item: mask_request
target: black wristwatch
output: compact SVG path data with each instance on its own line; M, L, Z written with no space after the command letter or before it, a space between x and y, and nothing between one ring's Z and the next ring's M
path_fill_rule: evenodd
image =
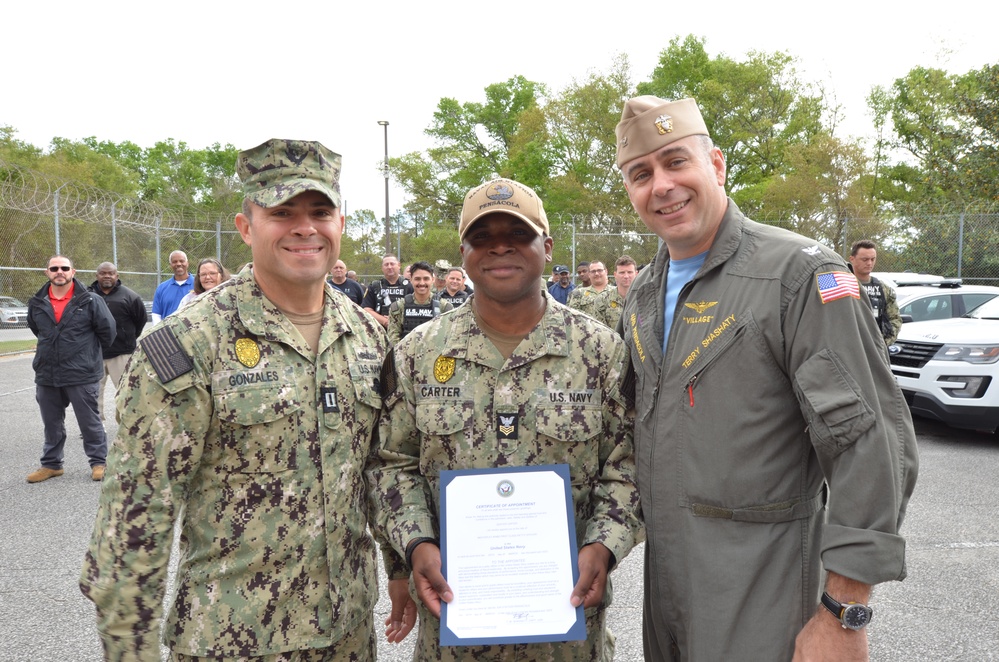
M824 592L821 598L822 605L826 607L840 622L843 628L857 631L866 627L870 622L872 618L873 612L872 608L867 605L851 602L843 604L832 598L828 593Z

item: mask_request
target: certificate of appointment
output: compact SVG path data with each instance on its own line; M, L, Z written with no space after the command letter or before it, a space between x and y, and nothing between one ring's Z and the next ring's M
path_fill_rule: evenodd
M444 646L524 643L584 640L586 636L583 607L573 608L569 600L578 575L576 536L568 464L528 467L441 471L441 548L443 573L455 596L451 603L442 603L440 644Z

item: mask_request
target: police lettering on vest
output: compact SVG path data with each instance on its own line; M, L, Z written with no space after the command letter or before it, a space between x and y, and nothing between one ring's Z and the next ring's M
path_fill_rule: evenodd
M371 284L370 288L374 290L373 295L375 305L374 308L376 312L382 315L387 315L392 302L402 298L408 293L412 293L412 287L407 279L400 279L394 284L390 284L383 278Z

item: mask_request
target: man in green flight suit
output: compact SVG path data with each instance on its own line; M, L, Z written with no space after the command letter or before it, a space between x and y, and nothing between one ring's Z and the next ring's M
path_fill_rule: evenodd
M338 257L344 222L339 212L341 157L317 142L273 140L239 154L237 168L246 196L235 223L254 260L230 281L206 293L141 339L116 396L120 430L109 457L95 528L79 584L97 608L99 632L108 661L159 661L161 633L175 660L375 660L373 606L377 598L375 544L367 529L367 497L363 471L375 433L381 402L378 375L387 346L381 325L325 282L326 275ZM394 641L411 629L415 612L406 595L408 569L389 550L390 592L410 619L394 625ZM162 625L162 605L174 525L181 520L181 558L171 611Z
M841 257L811 239L746 219L725 192L725 163L693 99L669 102L649 95L627 100L617 130L617 162L633 207L646 225L664 241L652 263L639 274L628 293L619 327L630 351L636 406L635 445L639 486L647 532L644 603L646 660L866 660L870 585L905 577L905 539L898 533L915 480L918 462L911 417L890 369L886 349L857 283Z
M625 346L610 329L584 315L560 305L538 285L554 247L542 202L530 188L509 179L496 179L471 190L465 198L459 228L464 267L477 288L466 304L415 329L388 353L382 375L384 406L377 449L368 468L376 527L411 564L420 617L416 658L442 660L610 660L614 642L604 623L610 596L609 572L642 537L639 506L632 475L631 415L621 392ZM584 641L473 646L439 646L441 601L449 602L454 594L441 573L438 512L441 470L543 465L568 463L571 475L580 578L568 599L574 607L584 605L588 638Z

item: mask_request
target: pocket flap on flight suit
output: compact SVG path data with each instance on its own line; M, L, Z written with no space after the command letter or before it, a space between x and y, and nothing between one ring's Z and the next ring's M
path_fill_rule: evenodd
M817 447L835 456L853 445L875 422L874 411L865 400L856 381L845 369L834 353L828 350L822 350L803 363L795 373L795 388L812 437Z
M692 504L691 509L694 516L727 519L744 522L767 523L778 523L808 518L820 510L825 503L825 494L824 489L810 499L804 500L783 502L745 508L732 509L702 504Z

